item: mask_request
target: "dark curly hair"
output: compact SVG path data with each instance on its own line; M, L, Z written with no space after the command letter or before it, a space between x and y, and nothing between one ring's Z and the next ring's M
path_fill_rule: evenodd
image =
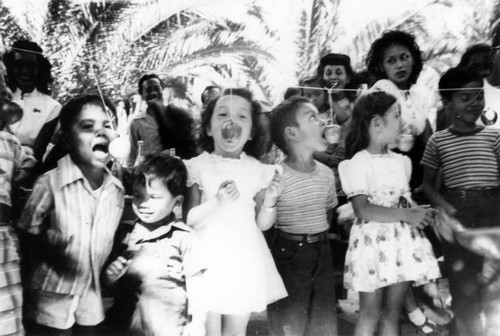
M358 152L366 148L369 144L369 128L371 120L376 116L384 116L389 108L397 101L395 97L383 91L376 91L360 96L353 109L352 118L349 125L349 130L346 137L346 151L345 158L350 159Z
M382 66L384 53L390 46L398 45L406 47L411 53L414 63L411 74L408 79L409 86L415 84L423 67L423 63L420 48L416 43L413 35L399 30L386 31L380 38L379 38L373 42L366 59L367 68L369 73L374 76L376 80L387 79L387 75Z
M260 116L262 109L261 105L254 99L252 94L248 89L242 88L234 88L232 89L225 89L221 96L211 100L208 103L201 113L201 123L198 130L198 144L201 149L210 153L214 151L214 145L213 138L207 134L207 130L209 129L214 109L219 99L225 96L234 95L244 98L251 104L252 130L252 139L246 143L243 149L245 153L258 159L260 158L263 153L263 133L264 131L260 120Z
M50 86L53 81L51 74L51 69L52 67L50 61L42 55L43 50L38 44L27 40L20 40L13 43L12 49L5 53L3 57L3 61L6 67L7 73L7 84L12 91L15 91L17 87L17 83L14 72L14 62L16 53L28 53L31 51L37 55L38 73L35 84L37 90L50 96L51 92Z

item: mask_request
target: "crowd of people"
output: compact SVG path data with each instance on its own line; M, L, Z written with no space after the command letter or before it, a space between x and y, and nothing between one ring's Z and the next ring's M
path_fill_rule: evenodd
M141 101L118 138L116 107L100 93L74 96L62 105L50 97L51 65L36 42L16 41L2 59L6 70L0 75L0 241L0 335L245 335L251 313L267 310L269 335L337 335L338 294L333 267L342 260L344 289L359 293L359 309L354 335L400 335L400 317L405 314L421 335L437 335L447 329L449 335L498 335L500 328L500 262L473 252L454 239L453 230L497 227L500 219L500 55L500 29L496 30L491 45L475 45L466 50L459 64L445 72L438 82L442 107L433 114L430 97L437 93L416 83L424 66L420 49L411 33L395 30L386 32L372 43L363 73L354 72L348 55L330 52L318 61L317 73L286 90L283 101L267 112L246 88L207 87L201 97L203 104L200 121L184 108L164 103L162 79L153 73L142 76L137 84ZM452 302L446 326L427 317L420 307L421 300L429 300L443 308L446 300L438 290L438 280L447 278ZM331 237L349 240L345 256L332 249ZM327 133L337 132L334 141Z

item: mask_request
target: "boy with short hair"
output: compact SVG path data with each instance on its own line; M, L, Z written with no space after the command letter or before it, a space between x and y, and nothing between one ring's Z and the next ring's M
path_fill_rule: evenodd
M27 333L37 335L68 335L75 329L84 334L94 334L96 326L104 320L104 308L101 296L100 276L101 270L111 251L113 238L122 214L124 199L124 190L120 181L112 175L106 166L110 158L108 151L109 143L115 136L109 114L115 109L107 99L97 95L88 94L73 98L63 106L60 115L61 132L68 138L69 154L60 159L57 167L39 177L17 224L25 239L26 246L32 248L35 255L34 260L29 260L32 273L25 286L29 291L29 301L25 303ZM29 245L36 243L35 247Z
M145 159L133 172L133 209L138 218L130 235L125 252L109 265L105 273L105 279L109 285L115 285L115 303L108 315L109 323L125 332L130 332L135 335L184 335L191 315L195 325L191 324L190 334L200 334L200 317L199 295L197 283L204 269L200 259L195 256L194 244L195 236L191 228L175 218L174 207L181 207L186 189L187 171L181 160L164 154L158 155L147 155Z
M483 83L472 70L461 68L451 68L439 80L439 88L443 103L453 118L452 125L446 129L434 133L429 140L421 163L424 167L424 181L423 190L430 201L448 215L456 217L465 228L473 228L498 227L500 220L500 185L499 173L500 147L500 132L496 129L477 125L476 122L483 112L484 102ZM443 241L443 248L446 272L449 279L453 309L455 313L455 326L460 335L481 335L484 330L481 319L482 311L486 314L488 328L492 329L494 307L499 305L500 296L498 290L492 290L490 285L499 284L498 273L488 286L483 286L478 280L482 273L484 258L467 250L456 242ZM437 184L438 172L441 168L443 173L443 187L439 191Z
M337 335L335 288L331 250L327 239L331 213L337 202L334 175L328 167L313 159L313 153L327 149L327 143L323 136L325 124L319 119L318 110L306 97L293 97L273 108L271 122L271 135L274 142L287 156L281 164L282 170L281 179L283 191L275 206L276 216L275 226L276 235L271 248L276 265L290 296L268 306L271 334L276 335Z

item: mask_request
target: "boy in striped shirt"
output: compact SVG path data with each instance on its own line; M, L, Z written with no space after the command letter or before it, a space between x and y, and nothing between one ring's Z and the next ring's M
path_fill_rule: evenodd
M282 193L273 209L276 213L276 237L271 245L272 254L289 296L268 306L270 325L270 335L337 335L335 291L332 256L327 234L333 208L338 204L333 173L327 166L313 159L313 153L326 150L327 143L323 136L324 124L320 119L316 108L306 97L293 97L276 106L271 113L271 135L274 142L287 156L281 164L282 172L281 176Z
M439 87L443 103L453 120L452 125L446 129L435 133L429 140L421 163L424 167L424 192L434 205L449 215L456 217L466 228L480 228L498 226L500 222L500 183L499 174L500 146L500 133L498 129L481 126L475 123L483 112L484 104L483 82L470 70L461 68L452 68L440 78ZM446 274L448 275L453 302L453 309L455 313L455 327L462 335L478 335L483 334L481 315L484 311L489 322L493 321L490 308L498 305L500 294L497 290L485 295L489 288L482 286L478 279L482 274L484 258L469 251L458 244L443 241ZM438 173L441 169L443 186L438 185ZM499 279L491 279L497 283Z

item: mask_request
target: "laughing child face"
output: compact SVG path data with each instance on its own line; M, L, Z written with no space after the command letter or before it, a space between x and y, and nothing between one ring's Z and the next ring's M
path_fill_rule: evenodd
M214 144L214 153L226 157L238 157L247 141L251 139L252 125L252 107L249 101L241 96L233 95L228 95L220 98L215 105L213 114L210 123L210 128L207 134L213 138ZM228 131L228 124L232 124L231 128L238 130L236 131L232 130ZM231 133L231 136L226 136L225 133Z
M104 167L110 158L108 151L108 147L110 142L115 136L111 123L105 111L98 105L88 104L83 106L79 114L75 119L69 132L69 136L71 145L71 154L74 161L78 164L82 164L87 166Z

